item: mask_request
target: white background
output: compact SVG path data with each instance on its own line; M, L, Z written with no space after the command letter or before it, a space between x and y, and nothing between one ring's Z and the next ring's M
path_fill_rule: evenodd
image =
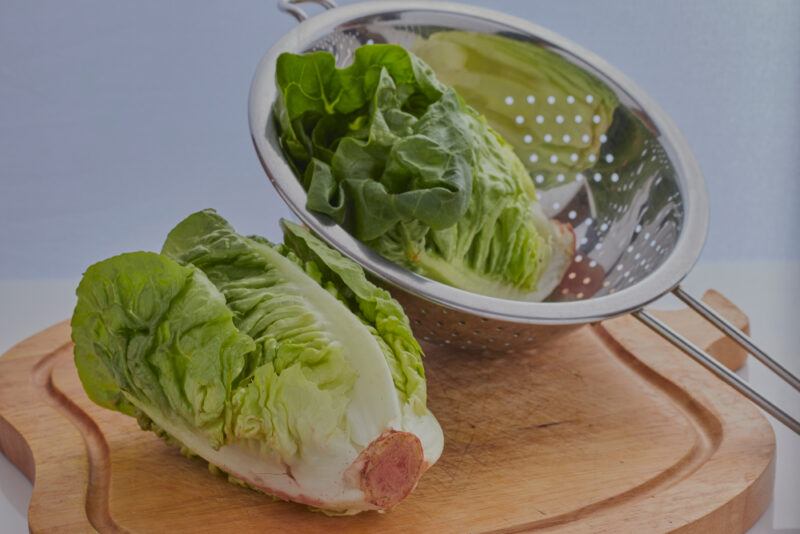
M237 2L155 1L116 3L94 0L53 1L0 0L0 349L70 314L73 284L88 264L124 250L158 249L166 231L190 211L213 206L242 230L277 238L277 218L290 215L270 187L252 150L246 119L247 91L255 64L268 47L296 23L276 11L273 0L241 0ZM684 132L705 174L711 198L711 225L707 245L690 285L698 290L713 286L725 291L753 317L753 332L796 372L800 372L796 350L800 343L797 315L800 299L800 213L800 0L692 0L654 1L473 0L475 4L501 9L541 24L598 53L627 74L655 98ZM759 524L758 532L800 530L798 438L779 430L778 486L775 506ZM0 532L23 531L28 485L5 460L0 458ZM754 370L750 377L800 415L797 398Z

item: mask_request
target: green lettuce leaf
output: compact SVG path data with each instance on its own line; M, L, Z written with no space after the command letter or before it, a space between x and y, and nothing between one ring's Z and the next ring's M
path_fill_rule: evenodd
M328 439L346 430L348 401L357 373L352 360L346 357L340 333L333 331L321 316L313 297L325 291L305 277L272 246L264 241L239 235L222 217L208 210L191 215L170 232L162 250L163 254L185 264L191 264L203 271L225 298L237 328L256 343L247 370L251 380L236 392L232 403L236 418L235 437L257 440L269 449L278 451L287 459L301 453L300 448L321 438Z
M385 290L376 286L367 279L364 272L358 265L326 245L305 228L284 220L282 223L286 253L295 255L308 273L319 283L343 302L369 326L371 332L378 342L390 367L394 384L403 401L412 405L416 413L423 413L426 405L426 390L424 368L422 362L422 350L412 333L409 321L398 302Z
M143 407L163 413L195 429L218 448L225 442L232 416L230 405L233 388L253 347L253 341L236 329L224 299L202 272L190 266L182 266L159 254L139 252L116 256L91 266L86 272L77 290L78 300L72 321L72 337L75 344L75 360L79 375L91 399L103 406L133 415ZM138 400L135 409L130 398Z

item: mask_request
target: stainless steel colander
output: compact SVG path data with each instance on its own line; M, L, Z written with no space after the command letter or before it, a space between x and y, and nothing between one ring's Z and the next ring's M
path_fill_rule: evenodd
M797 390L800 382L718 314L678 286L698 258L706 236L708 221L707 197L702 175L683 137L659 107L631 81L596 55L539 26L498 12L458 4L427 1L373 1L338 7L331 0L305 0L325 6L326 11L310 19L296 4L304 1L280 0L279 7L302 22L268 51L258 66L250 91L249 114L251 133L260 160L274 186L298 217L331 245L363 266L404 304L416 335L425 341L466 350L518 350L581 325L629 312L799 434L800 424L694 345L642 308L670 291L740 344ZM277 56L284 52L330 51L343 66L351 60L356 47L370 43L397 43L417 52L432 64L441 80L455 87L513 146L528 167L547 215L573 225L576 237L577 252L562 283L545 303L508 300L470 293L424 278L386 260L347 233L326 216L306 210L306 193L283 157L272 109L277 94L274 75ZM459 64L436 65L435 47L425 47L438 33L455 31L487 34L524 42L535 52L529 61L544 56L593 80L589 90L585 84L569 85L576 77L559 77L560 91L549 91L516 71L474 70ZM613 109L598 106L613 99Z

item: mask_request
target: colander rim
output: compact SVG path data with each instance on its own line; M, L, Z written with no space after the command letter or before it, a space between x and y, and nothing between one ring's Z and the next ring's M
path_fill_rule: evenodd
M673 289L693 267L703 248L708 228L708 205L706 187L699 167L684 137L666 113L636 84L600 57L550 30L523 19L490 9L457 3L422 0L383 0L355 3L335 8L306 19L275 43L260 60L251 83L248 104L248 117L252 141L265 172L280 196L299 219L330 245L362 266L365 270L384 282L416 296L453 310L491 319L532 324L568 324L593 322L640 309ZM660 133L660 139L673 148L673 162L684 207L683 225L675 247L659 267L636 283L615 293L579 301L557 302L531 302L497 298L468 292L425 278L387 260L353 237L329 218L309 211L305 207L306 193L282 154L267 137L275 131L270 127L271 109L277 93L274 78L276 59L283 52L302 52L309 45L343 23L359 18L400 11L430 11L487 19L554 45L602 73L633 98L648 115Z

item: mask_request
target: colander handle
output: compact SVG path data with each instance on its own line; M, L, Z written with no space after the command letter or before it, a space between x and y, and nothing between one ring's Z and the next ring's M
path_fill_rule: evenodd
M279 10L293 16L298 22L302 22L308 18L308 14L302 9L295 4L303 3L312 3L320 5L327 10L337 7L335 0L278 0L277 5Z
M795 389L800 392L800 380L756 345L748 336L713 309L678 286L673 291L674 295L732 339L744 349Z
M688 355L783 424L796 433L800 435L800 422L792 417L752 388L752 387L689 340L643 309L632 314L644 324ZM763 351L745 334L707 305L686 292L679 286L672 291L678 298L741 346L796 390L800 392L800 380Z

